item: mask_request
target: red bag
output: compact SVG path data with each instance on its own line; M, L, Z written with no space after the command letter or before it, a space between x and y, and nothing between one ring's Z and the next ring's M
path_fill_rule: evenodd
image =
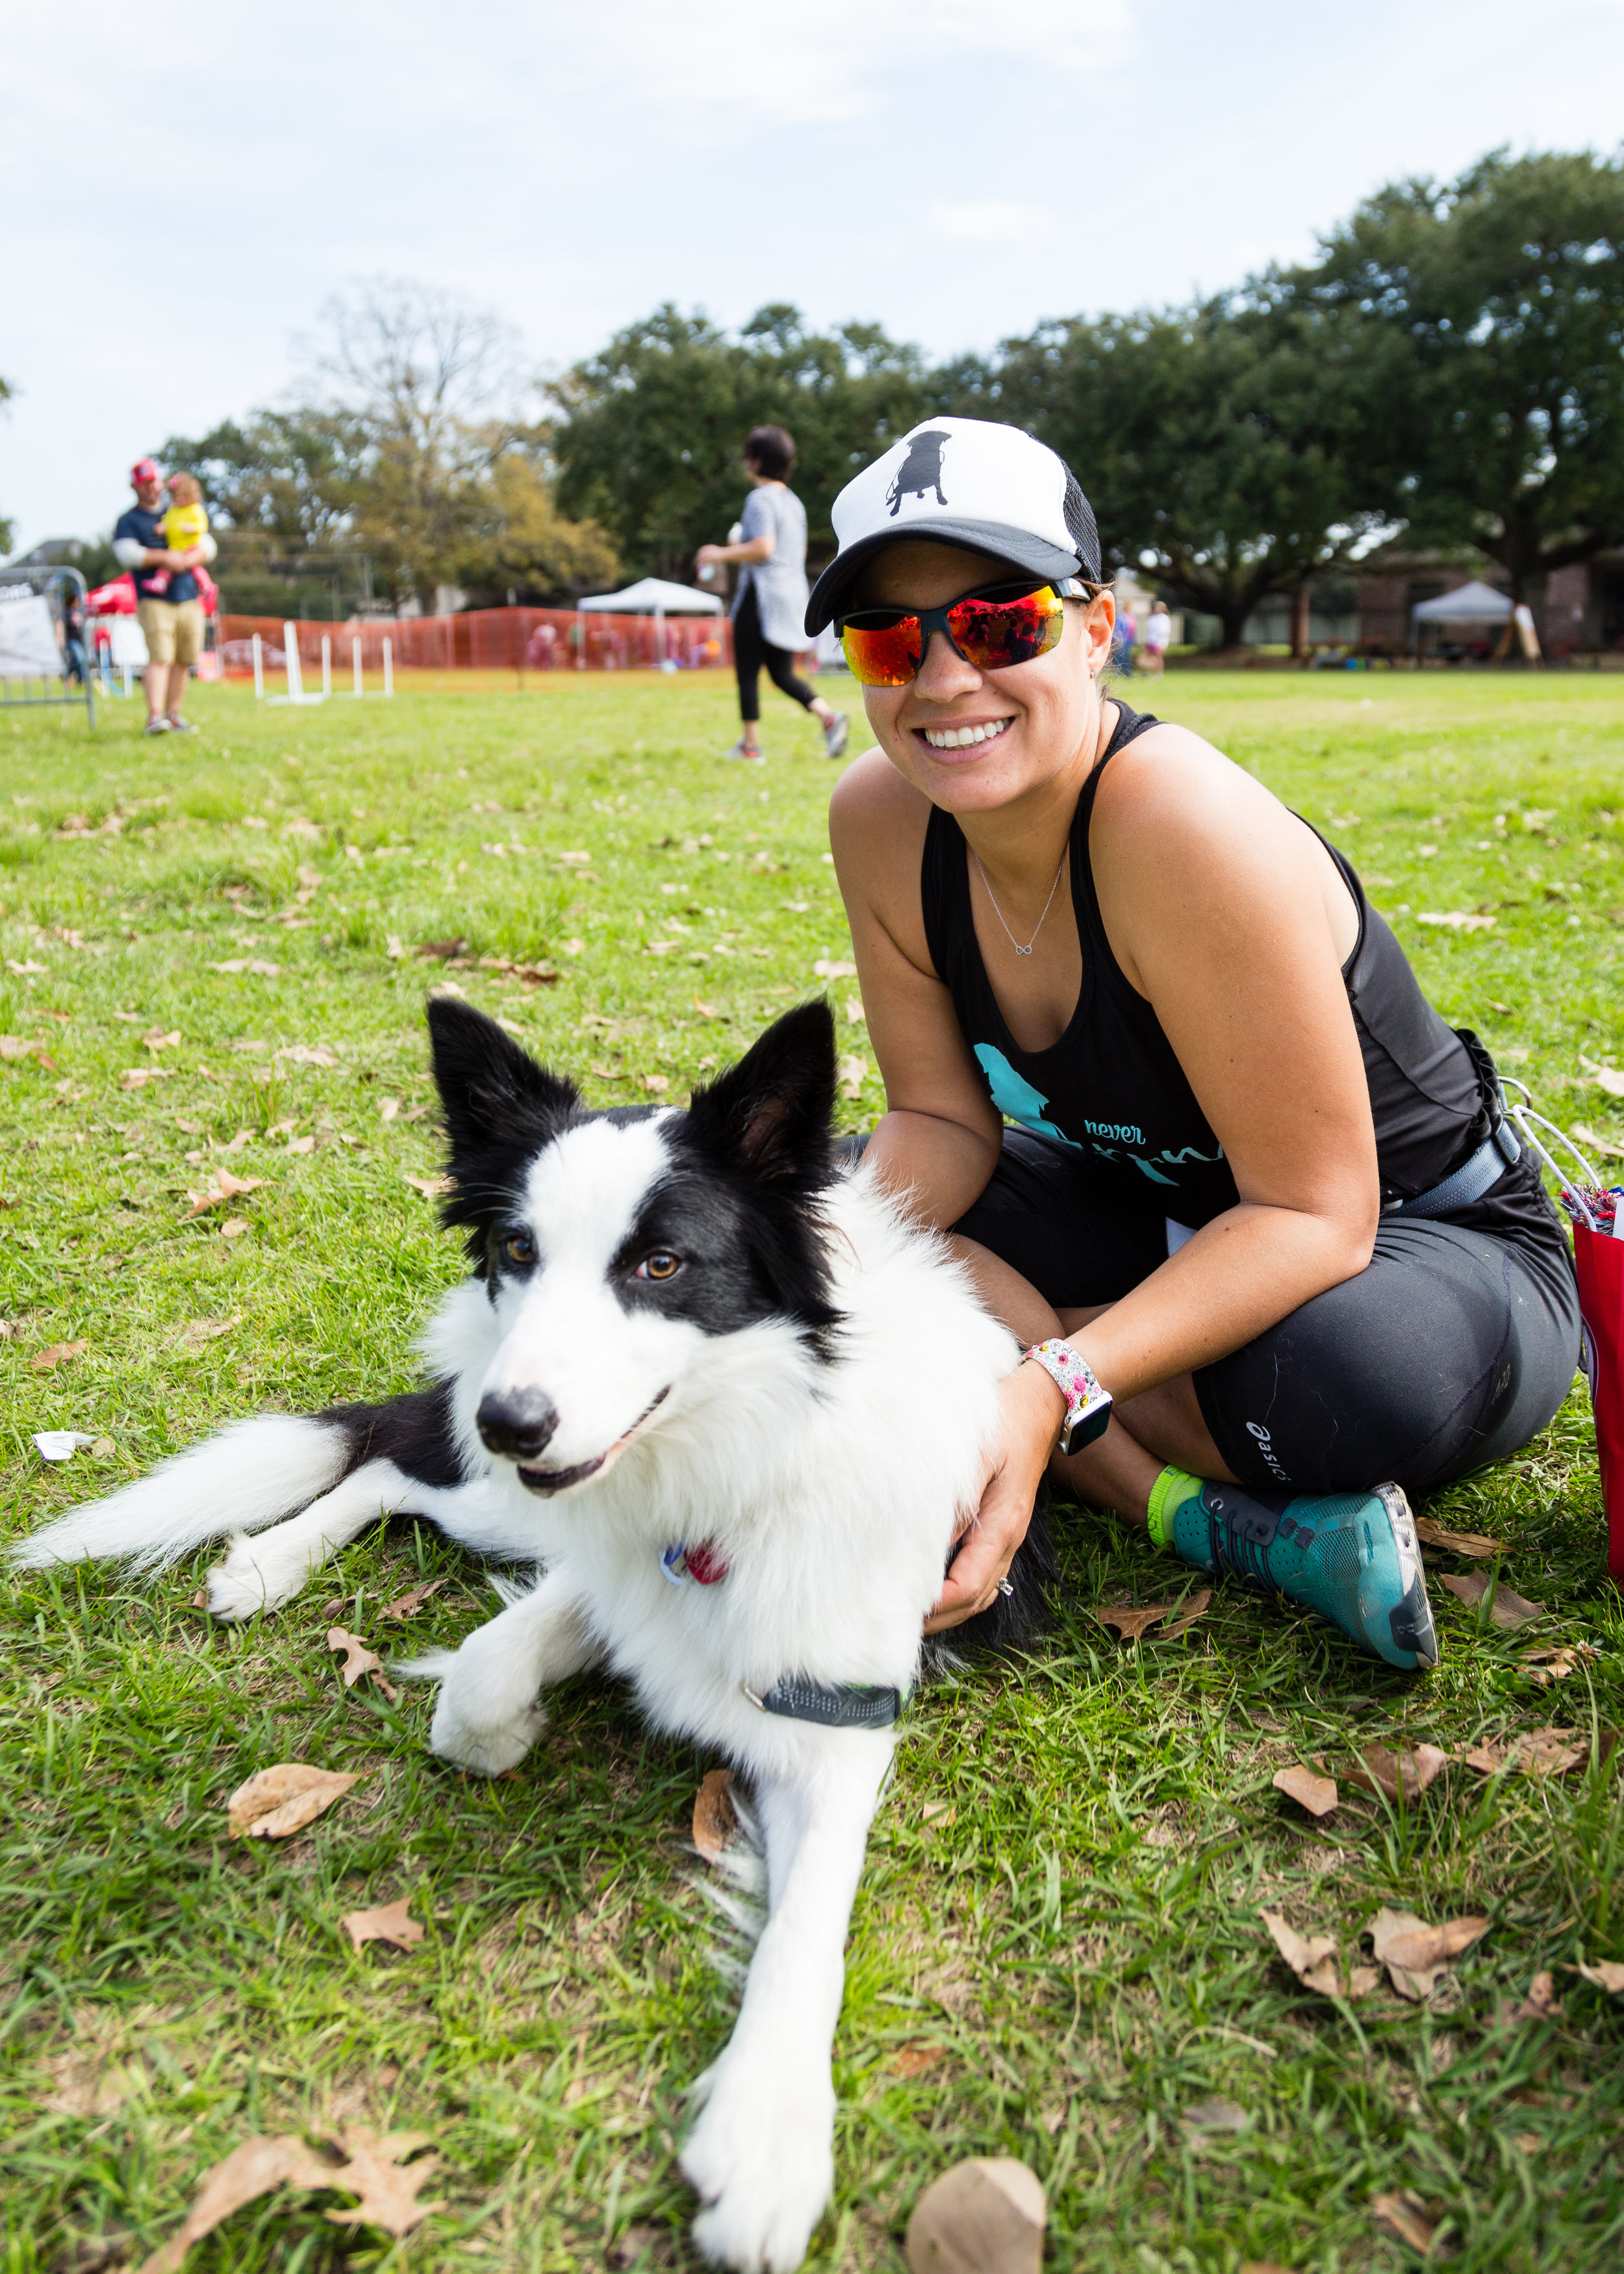
M1574 1224L1573 1235L1584 1336L1583 1355L1592 1401L1602 1490L1609 1532L1608 1570L1613 1579L1624 1581L1624 1240L1609 1231L1594 1230L1582 1221Z

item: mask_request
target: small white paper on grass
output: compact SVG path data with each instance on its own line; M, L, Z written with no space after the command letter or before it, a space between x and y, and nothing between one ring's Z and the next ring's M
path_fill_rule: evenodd
M74 1453L95 1442L91 1434L75 1430L56 1430L35 1433L33 1440L42 1458L48 1462L61 1462L69 1459Z

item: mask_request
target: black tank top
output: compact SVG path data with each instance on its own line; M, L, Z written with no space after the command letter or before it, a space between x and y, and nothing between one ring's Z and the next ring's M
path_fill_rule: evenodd
M992 1103L1004 1118L1097 1159L1142 1201L1154 1196L1174 1224L1197 1228L1237 1203L1231 1170L1151 1005L1129 983L1113 956L1100 913L1088 849L1091 816L1099 782L1113 756L1158 721L1120 704L1116 731L1080 792L1070 840L1070 882L1084 967L1078 1004L1065 1031L1050 1048L1029 1052L1015 1041L998 1010L974 929L965 837L951 815L932 808L921 871L923 920L931 958L986 1081ZM1356 873L1339 850L1327 845L1358 911L1358 937L1342 971L1366 1071L1384 1202L1411 1197L1438 1184L1481 1142L1489 1125L1474 1052L1426 1001L1393 931L1368 903ZM1537 1179L1511 1173L1519 1189L1512 1216L1554 1221ZM1487 1230L1482 1201L1460 1215Z

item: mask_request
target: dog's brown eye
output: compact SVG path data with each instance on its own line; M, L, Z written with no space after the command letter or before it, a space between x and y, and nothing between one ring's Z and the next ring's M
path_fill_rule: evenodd
M680 1258L666 1251L656 1251L644 1259L638 1268L637 1276L658 1281L669 1280L680 1269Z
M516 1266L528 1268L535 1263L536 1251L533 1242L527 1234L513 1232L503 1240L503 1252L508 1260Z

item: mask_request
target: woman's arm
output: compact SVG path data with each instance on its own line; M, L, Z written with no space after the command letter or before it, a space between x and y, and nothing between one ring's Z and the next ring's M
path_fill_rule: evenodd
M924 934L919 879L929 806L876 749L855 762L839 779L830 804L831 844L853 939L868 1029L885 1087L887 1109L870 1141L867 1157L920 1218L936 1229L951 1225L980 1195L997 1163L1003 1126L959 1027L947 989L933 970Z
M763 534L733 545L718 546L707 544L700 548L695 557L696 564L701 567L720 564L763 562L771 558L776 547L772 535Z
M1233 1171L1240 1200L1076 1338L1108 1386L1124 1397L1222 1357L1369 1262L1380 1206L1375 1143L1361 1050L1340 968L1355 925L1350 899L1324 850L1305 826L1249 777L1182 729L1156 729L1119 756L1099 791L1090 846L1102 918L1123 974L1150 1002Z

